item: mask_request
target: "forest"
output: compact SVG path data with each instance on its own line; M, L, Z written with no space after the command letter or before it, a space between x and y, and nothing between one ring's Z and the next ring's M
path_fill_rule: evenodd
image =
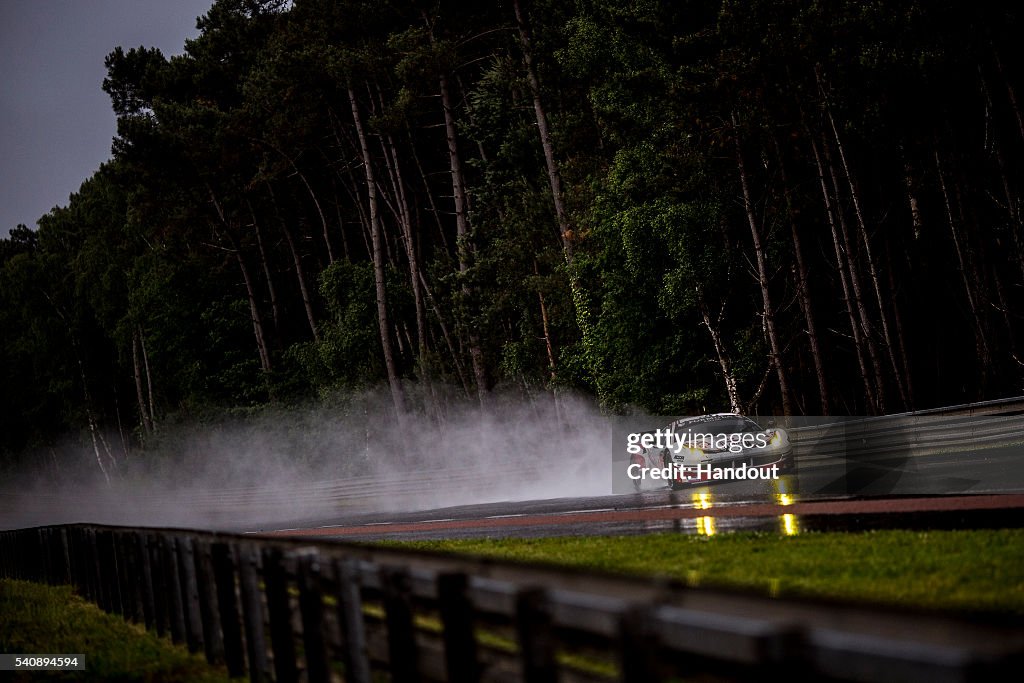
M140 448L166 424L306 402L342 402L350 393L383 386L392 420L416 412L441 420L453 401L489 406L497 395L591 395L606 412L862 415L890 413L1024 393L1024 204L1024 126L1020 11L1010 4L954 0L504 0L492 3L457 0L216 0L198 22L199 35L170 58L152 47L110 47L103 84L119 123L109 160L63 205L0 240L0 461L8 464L71 433L97 449Z

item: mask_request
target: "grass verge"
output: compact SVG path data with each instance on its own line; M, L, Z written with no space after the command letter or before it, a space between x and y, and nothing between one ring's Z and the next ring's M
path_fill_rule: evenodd
M5 673L4 680L23 681L52 680L83 680L160 683L217 683L229 681L226 670L210 667L202 657L188 653L185 649L125 621L121 617L105 613L76 595L70 586L57 587L14 580L0 580L0 652L15 654L85 654L86 671Z
M1024 529L1001 530L814 532L788 537L770 533L731 533L707 537L666 534L608 537L511 538L404 542L387 545L464 553L481 556L631 574L668 576L696 585L746 588L777 595L817 596L923 608L1024 613Z

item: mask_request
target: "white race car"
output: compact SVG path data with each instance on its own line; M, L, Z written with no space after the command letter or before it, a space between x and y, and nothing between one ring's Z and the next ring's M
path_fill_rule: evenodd
M707 483L736 479L758 479L790 473L794 470L793 449L785 430L773 427L765 429L749 418L733 413L720 413L677 420L655 431L628 435L629 464L627 474L638 492L645 487L669 485L674 490L690 484Z

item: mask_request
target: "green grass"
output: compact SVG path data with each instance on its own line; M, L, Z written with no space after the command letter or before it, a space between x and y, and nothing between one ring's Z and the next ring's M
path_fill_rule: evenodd
M149 683L167 683L188 682L209 683L229 681L226 670L212 667L200 656L189 654L187 650L125 621L119 616L108 614L74 594L70 586L56 587L14 580L0 580L0 652L14 654L85 654L86 671L5 673L3 680L26 681L49 680L143 681Z
M914 531L871 531L852 533L806 533L788 537L770 533L733 533L710 536L659 534L617 537L450 540L397 543L387 545L464 553L489 557L633 574L669 576L693 585L737 587L778 595L820 596L935 609L1024 613L1024 529L998 530Z

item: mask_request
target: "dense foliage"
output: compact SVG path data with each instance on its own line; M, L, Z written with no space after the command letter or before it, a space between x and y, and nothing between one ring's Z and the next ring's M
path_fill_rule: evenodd
M104 84L119 120L112 158L62 206L0 241L1 450L10 455L75 429L100 452L116 429L137 444L170 418L328 396L386 381L397 415L413 410L444 416L429 386L453 386L481 403L501 384L536 391L565 387L591 392L612 411L629 405L666 413L736 409L764 413L887 412L1020 393L1022 376L1024 116L1017 99L1022 77L1019 13L994 3L943 1L592 0L479 2L319 0L216 0L178 57L148 48L114 49Z

